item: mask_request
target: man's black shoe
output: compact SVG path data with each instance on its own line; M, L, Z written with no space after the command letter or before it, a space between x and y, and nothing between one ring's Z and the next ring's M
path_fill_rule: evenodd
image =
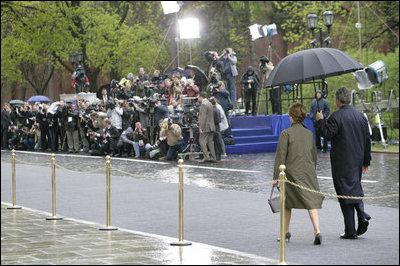
M350 235L345 233L344 233L340 235L340 238L345 239L356 239L358 238L357 234Z
M365 233L366 232L368 228L369 222L367 219L362 219L364 220L360 221L357 229L357 235L359 236Z

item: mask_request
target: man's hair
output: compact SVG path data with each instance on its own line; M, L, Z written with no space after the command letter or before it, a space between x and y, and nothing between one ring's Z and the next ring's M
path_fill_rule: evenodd
M111 124L111 122L107 117L105 120L104 118L104 123L109 124Z
M346 87L342 87L336 91L336 99L337 99L343 104L350 104L351 102L351 93Z
M208 98L207 97L207 93L205 91L201 91L203 92L200 92L199 96L203 98L204 99Z
M300 103L293 103L289 108L289 116L292 117L293 121L298 123L302 123L306 118L307 114L307 111L304 105Z

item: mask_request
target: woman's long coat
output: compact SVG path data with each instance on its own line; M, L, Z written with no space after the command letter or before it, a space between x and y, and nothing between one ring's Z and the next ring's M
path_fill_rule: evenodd
M314 136L312 132L306 128L300 123L293 123L291 127L283 131L280 136L276 153L274 172L274 179L279 179L279 166L283 163L286 167L286 176L288 180L295 183L314 190L319 191L319 186L316 173L317 153ZM324 197L320 194L301 189L290 184L286 184L286 199L285 204L288 209L294 208L299 209L320 209L322 206L322 202Z

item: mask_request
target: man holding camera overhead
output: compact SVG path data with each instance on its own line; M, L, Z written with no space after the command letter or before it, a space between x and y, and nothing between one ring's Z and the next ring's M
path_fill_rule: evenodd
M238 74L238 72L236 66L237 61L236 54L232 49L233 48L226 48L225 47L223 55L218 59L222 59L223 63L224 63L223 74L224 77L227 82L227 90L229 91L231 99L233 105L236 106L237 101L236 98L236 89L235 78Z

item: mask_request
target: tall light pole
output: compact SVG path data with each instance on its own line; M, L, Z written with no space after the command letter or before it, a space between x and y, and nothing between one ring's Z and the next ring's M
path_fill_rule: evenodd
M191 40L196 38L200 38L199 24L199 20L196 18L187 18L185 19L178 20L179 25L180 39L187 39L189 40L190 56L190 64L192 65L191 41Z
M165 15L173 13L175 13L175 22L177 27L176 30L177 34L176 35L175 40L177 44L177 66L175 67L179 67L179 42L178 31L179 33L178 24L178 10L179 12L181 5L182 7L182 1L160 1L162 5L163 11Z

